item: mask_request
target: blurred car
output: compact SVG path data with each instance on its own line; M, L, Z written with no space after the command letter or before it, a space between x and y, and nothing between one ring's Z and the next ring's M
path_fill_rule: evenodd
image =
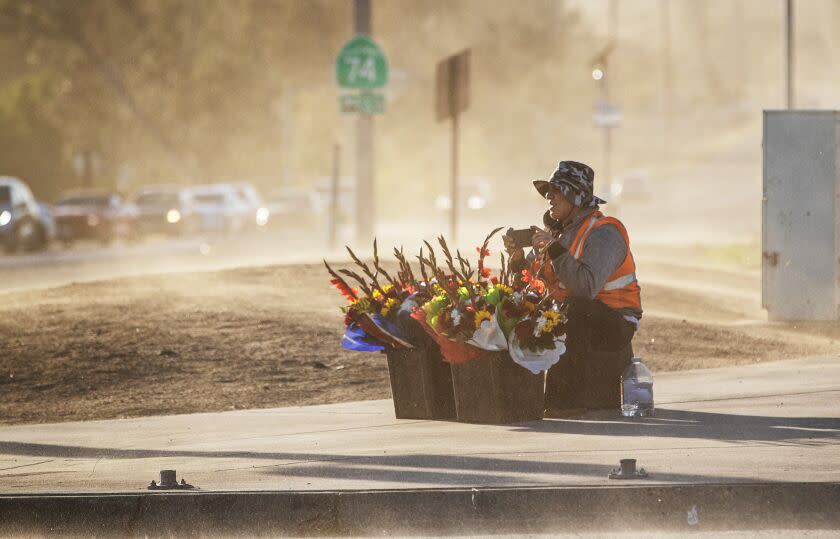
M652 198L652 191L647 173L639 171L635 171L627 174L620 178L613 181L610 185L610 195L606 201L615 207L627 204L635 204L649 202Z
M250 222L246 222L245 226L249 228L255 228L259 229L263 228L267 225L270 218L271 212L266 206L261 196L256 188L253 184L244 182L238 182L230 184L237 193L246 213L250 216Z
M137 192L133 202L136 209L135 234L139 236L146 236L160 234L171 236L187 235L197 230L198 226L197 217L194 209L192 197L188 189L176 186L147 186Z
M36 200L38 208L38 219L44 233L44 239L45 241L42 247L46 248L51 241L55 239L56 235L57 229L53 213L55 213L51 205Z
M459 209L472 212L484 209L492 199L492 190L488 181L483 178L467 178L458 183L458 191ZM434 201L435 208L441 211L448 211L452 208L451 193L447 192L438 195Z
M269 215L268 227L275 228L279 227L286 228L293 228L308 227L314 225L317 214L328 211L328 204L325 209L319 208L318 194L299 188L280 188L272 191L269 195L266 205Z
M38 250L46 248L54 230L53 223L48 210L37 202L28 186L18 178L3 176L0 179L0 242L6 252L14 252L20 250Z
M67 246L78 240L94 240L106 244L115 239L129 239L137 215L132 205L126 204L120 196L111 192L96 190L84 190L65 193L54 206L53 213L56 225L56 238Z
M237 190L226 184L208 184L192 187L189 192L192 200L198 230L207 233L230 233L242 230L249 218L248 211Z

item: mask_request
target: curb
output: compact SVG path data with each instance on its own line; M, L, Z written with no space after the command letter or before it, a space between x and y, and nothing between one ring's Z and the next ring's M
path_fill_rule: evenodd
M840 529L840 483L724 484L594 487L549 487L346 491L170 492L107 494L56 494L0 495L0 535L45 534L157 536L280 535L311 536L496 533L604 532L642 530L674 531L705 530L814 529Z

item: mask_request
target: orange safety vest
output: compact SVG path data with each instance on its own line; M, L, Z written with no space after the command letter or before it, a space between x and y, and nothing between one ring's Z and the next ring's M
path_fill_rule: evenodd
M595 298L613 309L630 308L641 309L640 288L637 281L635 271L635 263L630 248L628 234L623 224L616 218L604 216L600 211L595 211L580 228L568 252L576 259L579 259L584 249L586 240L591 232L597 228L608 224L613 225L619 230L625 242L626 247L626 255L624 260L608 279ZM539 276L545 283L553 297L559 301L566 299L569 294L562 282L556 277L552 264L547 259L540 269Z

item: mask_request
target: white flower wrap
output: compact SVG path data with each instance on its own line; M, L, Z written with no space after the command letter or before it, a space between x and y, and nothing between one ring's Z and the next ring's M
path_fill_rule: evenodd
M483 320L479 328L474 332L473 336L467 343L488 351L499 351L508 349L508 344L503 332L498 322L495 312L490 320Z
M558 337L554 340L554 348L537 353L521 348L515 330L510 334L509 351L510 355L514 362L525 368L534 374L538 374L542 371L547 370L559 361L560 357L566 351L565 340L565 335Z

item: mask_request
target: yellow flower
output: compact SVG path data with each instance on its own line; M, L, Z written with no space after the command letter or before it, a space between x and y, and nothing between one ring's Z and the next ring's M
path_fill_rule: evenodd
M381 300L383 296L382 295L377 288L373 292L372 296L374 300Z
M505 285L499 284L495 285L496 289L505 294L511 294L514 290L510 287Z
M482 309L475 313L475 323L476 329L480 328L481 324L484 320L490 320L492 316L490 312L486 309Z
M555 327L560 323L561 319L560 314L554 311L546 311L541 314L546 319L546 323L544 326L544 332L548 333L552 332Z
M384 305L381 310L381 315L383 316L387 316L387 315L393 307L397 305L397 300L393 298L389 298L384 304Z

